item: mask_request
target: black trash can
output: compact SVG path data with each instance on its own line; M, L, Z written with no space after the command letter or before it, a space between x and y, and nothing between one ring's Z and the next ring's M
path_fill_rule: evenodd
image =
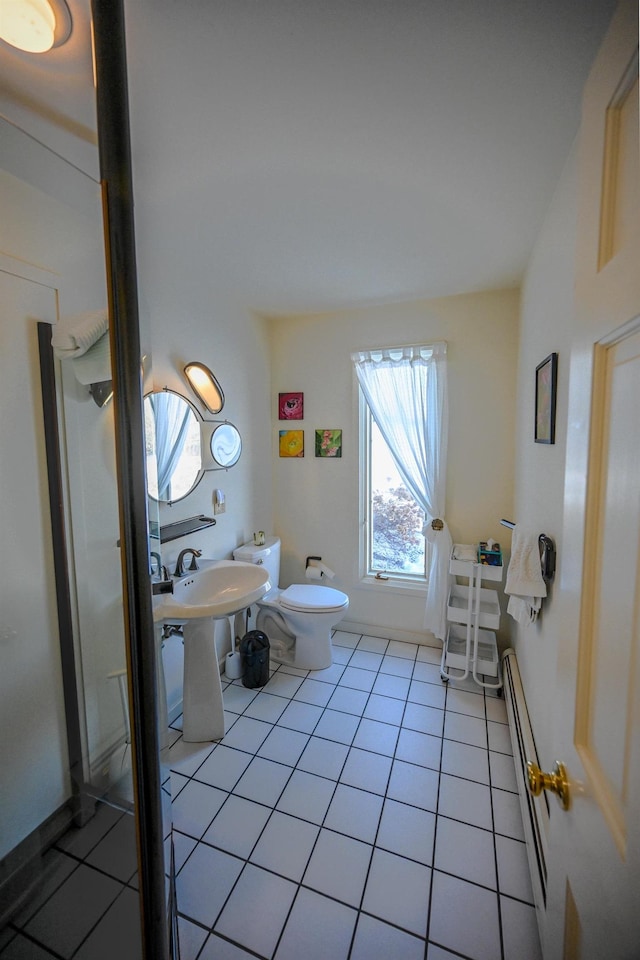
M244 668L243 683L245 687L252 688L264 686L269 679L269 639L263 631L257 630L251 630L243 637L240 643L240 651Z

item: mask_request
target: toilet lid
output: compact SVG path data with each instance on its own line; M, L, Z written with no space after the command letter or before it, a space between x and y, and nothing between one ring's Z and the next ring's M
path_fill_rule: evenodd
M347 595L333 588L317 585L295 584L288 587L280 594L279 601L283 607L294 610L313 612L327 612L341 610L348 602Z

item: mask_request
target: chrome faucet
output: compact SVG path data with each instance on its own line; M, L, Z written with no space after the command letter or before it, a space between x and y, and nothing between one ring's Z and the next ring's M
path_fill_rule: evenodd
M202 551L191 548L186 548L181 551L176 562L174 574L175 577L181 577L185 575L186 571L184 565L184 560L185 556L190 554L192 555L192 559L188 569L193 571L198 569L197 560L196 558L201 556Z

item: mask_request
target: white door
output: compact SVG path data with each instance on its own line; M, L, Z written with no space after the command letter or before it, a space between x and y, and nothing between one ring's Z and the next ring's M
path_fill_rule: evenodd
M555 697L555 758L567 765L572 805L567 812L551 800L548 898L544 942L544 960L637 960L640 956L640 222L638 154L637 2L624 2L617 12L586 86L580 140L576 301L571 352L562 573L557 594L563 605Z

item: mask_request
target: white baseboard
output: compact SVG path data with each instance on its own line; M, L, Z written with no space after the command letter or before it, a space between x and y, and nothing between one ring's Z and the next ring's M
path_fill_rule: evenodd
M388 627L383 627L351 620L342 620L336 630L387 639L395 640L433 647L441 651L442 643L429 632L418 632Z

